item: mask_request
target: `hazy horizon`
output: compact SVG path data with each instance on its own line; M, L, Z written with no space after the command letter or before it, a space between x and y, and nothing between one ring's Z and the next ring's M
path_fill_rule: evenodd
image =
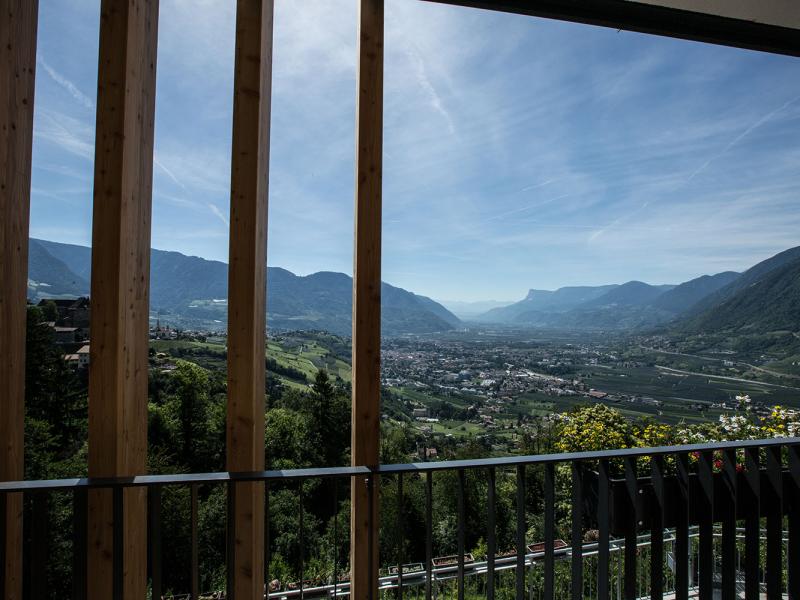
M404 0L386 3L383 280L445 303L501 298L510 303L524 297L528 290L642 281L653 284L677 284L705 274L742 270L800 242L800 60L793 58L568 23ZM352 272L352 254L356 7L353 0L276 2L270 189L269 263L302 275L318 271ZM152 246L227 263L234 22L234 2L164 0L160 8ZM66 243L90 245L99 0L41 4L35 104L31 236Z

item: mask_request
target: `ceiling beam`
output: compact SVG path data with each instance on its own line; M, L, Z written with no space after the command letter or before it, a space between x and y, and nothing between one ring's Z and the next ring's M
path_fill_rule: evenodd
M619 0L424 0L432 2L582 23L638 32L800 57L800 2L787 3L782 0L769 0L757 11L755 2L725 2L737 8L725 11L719 0L647 0L641 1ZM706 11L716 7L716 13L685 9L689 6L703 7ZM764 11L767 4L774 8L771 12Z

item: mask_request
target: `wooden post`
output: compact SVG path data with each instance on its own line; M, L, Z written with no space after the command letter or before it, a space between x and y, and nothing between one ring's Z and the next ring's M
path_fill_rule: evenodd
M0 0L0 131L2 135L0 142L0 359L0 480L20 480L24 478L23 452L27 273L33 115L38 5L38 0ZM0 581L6 582L0 594L5 599L19 600L22 596L22 499L20 494L8 495L5 511L0 516L5 522L6 546L0 555L5 557L5 564L0 564Z
M383 75L384 0L360 0L359 19L356 142L355 225L352 358L353 371L352 390L352 465L378 466L379 458L380 413L381 258ZM371 496L365 480L356 480L352 488L351 539L352 598L378 599L378 480L373 481Z
M91 295L91 332L89 389L89 477L129 476L146 473L150 234L158 8L158 0L103 0L101 4L93 211ZM146 597L146 489L128 489L123 494L122 557L114 557L112 493L106 489L89 493L88 598L97 600L121 596L132 599ZM114 560L121 561L121 581L115 581Z
M273 0L237 0L231 179L228 313L227 467L229 471L252 471L264 469L266 281L266 257L272 54ZM253 600L262 598L264 591L264 483L246 483L237 485L233 510L234 524L232 554L229 558L229 597Z

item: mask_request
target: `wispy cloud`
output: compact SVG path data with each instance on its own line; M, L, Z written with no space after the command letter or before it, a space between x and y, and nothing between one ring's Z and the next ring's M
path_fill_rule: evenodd
M226 227L230 227L230 223L228 217L223 214L218 207L214 204L210 202L206 204L211 211Z
M747 136L798 101L800 101L800 95L789 100L779 107L767 113L753 123L729 142L721 151L710 158L688 176L685 182L689 182L706 169L715 161L723 156Z
M450 113L447 109L441 96L428 75L424 60L418 49L414 46L413 42L409 42L406 46L406 54L408 58L413 64L417 83L424 91L428 97L430 106L443 118L451 135L455 134L455 127L453 119Z
M94 155L94 132L93 127L82 120L76 119L61 112L50 109L39 109L36 113L38 117L34 123L34 138L38 138L54 144L69 153L91 161Z
M182 188L186 189L185 185L177 178L173 172L169 169L159 160L158 156L154 154L154 164L158 167L176 184Z
M562 199L569 197L572 194L566 193L568 194L563 194L538 202L515 209L500 213L492 216L484 220L487 222L505 219L510 216L530 211L534 209L539 208Z
M607 283L635 279L676 282L711 270L738 269L784 247L800 244L800 154L793 134L799 122L800 63L786 58L584 26L405 0L387 0L385 68L384 271L386 279L427 296L457 298L516 297L532 287L549 289L570 283ZM270 173L270 262L300 273L352 269L353 177L357 1L304 0L276 2ZM227 259L235 3L212 0L177 0L161 3L153 219L153 245L216 259ZM32 225L41 235L75 241L76 231L90 231L92 164L94 152L93 93L96 86L97 38L86 35L88 23L97 23L97 0L69 5L59 2L41 3L40 85L36 95ZM73 188L70 210L54 210L57 195Z
M548 179L539 183L526 186L521 189L520 192L530 191L531 190L540 188L545 187L557 181L556 179Z
M46 62L40 52L37 56L37 64L42 67L51 79L69 93L72 98L87 109L93 110L95 106L93 99L82 92L74 83L58 72Z

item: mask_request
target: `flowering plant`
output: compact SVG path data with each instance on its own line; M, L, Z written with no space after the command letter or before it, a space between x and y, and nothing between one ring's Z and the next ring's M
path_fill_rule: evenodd
M556 450L563 452L596 451L600 450L711 443L717 441L729 441L800 436L800 411L774 405L769 415L759 419L749 395L736 395L737 409L731 414L722 414L716 423L712 422L671 426L649 420L629 421L619 411L601 403L576 409L550 418L556 429ZM717 450L713 458L713 469L719 472L723 466L723 453ZM737 469L742 471L745 457L742 449L736 452ZM638 460L639 471L644 472L648 470L649 458ZM696 464L700 457L698 452L689 456L690 464ZM667 456L667 467L672 467L672 458Z

